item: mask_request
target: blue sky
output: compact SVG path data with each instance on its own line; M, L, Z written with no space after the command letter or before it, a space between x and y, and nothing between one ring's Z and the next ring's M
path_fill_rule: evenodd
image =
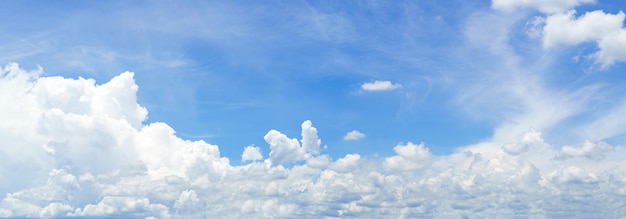
M203 139L222 146L222 152L231 157L238 156L242 148L250 144L265 144L259 136L273 128L297 134L297 124L310 118L323 132L330 153L340 156L350 151L387 154L391 145L405 141L429 142L437 153L448 153L456 146L474 143L489 137L497 121L473 117L452 101L462 87L469 83L483 83L489 80L479 76L484 67L494 67L491 58L476 56L484 53L482 46L467 41L464 30L472 13L491 13L488 1L470 4L460 1L443 5L416 2L384 3L350 2L297 2L236 2L136 3L91 3L71 2L43 7L33 7L24 2L4 9L14 22L4 24L6 44L4 62L17 62L28 69L41 65L48 75L79 76L93 78L102 83L122 71L134 71L139 88L139 102L149 108L149 121L163 121L173 126L181 136L193 139ZM386 92L360 92L360 85L375 80L387 80L403 84L403 89ZM343 134L354 129L363 131L368 137L357 143L342 143ZM29 11L22 13L11 13L17 8Z
M133 124L136 115L142 125L129 130L141 137L144 127L162 127L154 124L165 124L176 132L175 138L218 145L220 156L229 160L229 168L241 168L270 163L270 173L285 151L295 153L298 163L283 163L289 169L309 165L317 159L329 159L325 170L341 171L339 160L369 164L383 175L394 169L422 171L423 163L395 166L416 154L436 166L469 151L488 157L504 152L517 157L528 149L505 146L513 143L547 145L554 156L545 159L588 158L591 166L575 166L602 176L591 162L609 149L619 152L626 139L626 76L626 31L624 27L623 1L580 0L523 1L519 0L455 1L198 1L171 2L157 1L59 1L44 3L33 1L5 2L0 11L0 63L6 64L3 76L9 82L8 72L18 72L8 63L18 63L20 72L43 69L41 73L27 73L44 81L59 76L67 80L86 78L99 85L114 84L112 78L122 78L119 87L102 89L114 96L122 111L113 111L106 105L99 111L95 95L92 119L104 115ZM13 156L9 145L74 144L73 142L97 142L109 135L116 146L125 145L124 138L106 123L97 123L104 131L94 131L96 137L73 136L73 131L43 132L54 125L35 128L25 133L4 131L0 136L9 136L0 155ZM106 166L91 167L102 172L65 167L80 164L77 151L53 161L41 154L42 165L31 168L43 174L34 176L33 186L60 171L78 177L88 173L97 176L118 167ZM311 121L321 142L321 152L303 145L293 152L278 134L269 135L271 129L298 140L307 129L299 125ZM55 109L54 91L23 105L41 107L22 117L40 121ZM526 157L546 180L571 170L569 165L547 167L535 162L539 158ZM242 151L251 144L262 153L259 159L242 160ZM85 213L87 208L68 200L65 212ZM17 182L0 188L2 194L28 189ZM73 106L57 107L70 117L57 124L72 124ZM153 168L150 157L137 152L137 161ZM69 96L75 90L58 85L61 94ZM362 134L360 138L346 139L346 134L354 130ZM118 97L116 92L128 92L133 82L138 86L137 90ZM135 102L146 109L147 117L143 119L140 108L135 109ZM404 156L403 147L415 150L412 156ZM120 74L126 71L134 72L132 80ZM535 132L541 132L540 140L532 140ZM19 92L6 85L4 92ZM17 113L7 106L4 114ZM115 159L133 155L110 155ZM171 147L183 147L177 140ZM92 89L88 82L80 88ZM32 132L35 140L25 140ZM7 121L4 128L13 126Z

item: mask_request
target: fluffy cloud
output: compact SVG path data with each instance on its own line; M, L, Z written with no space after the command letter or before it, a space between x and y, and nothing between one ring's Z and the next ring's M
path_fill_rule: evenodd
M604 67L610 66L617 61L626 61L626 29L622 28L625 16L621 11L616 14L609 14L599 10L587 12L578 18L574 17L575 11L569 11L547 16L543 30L543 44L545 48L550 48L560 44L576 45L585 42L594 42L598 45L599 51L592 56Z
M354 130L347 133L346 134L343 139L348 141L351 140L357 140L361 139L365 137L365 134L364 134L357 130Z
M390 81L382 81L376 80L373 82L368 83L364 83L361 85L361 89L365 91L384 91L393 90L397 89L402 88L402 85L397 83L393 83Z
M393 170L414 170L424 168L428 166L431 162L432 156L428 148L426 148L423 144L417 145L410 142L405 145L398 145L394 147L394 151L398 154L395 156L386 158L383 165L386 169Z
M574 15L576 11L569 11L549 16L545 22L543 43L545 47L549 48L559 44L571 44L573 45L588 41L598 40L607 36L617 34L621 28L624 18L624 14L621 12L614 15L605 13L601 11L594 11L586 13L577 19Z
M564 159L579 157L585 157L589 159L596 160L601 160L605 159L605 153L613 150L613 147L603 142L594 143L587 141L582 144L582 145L578 147L570 146L563 146L557 158Z
M136 102L133 73L124 73L103 84L97 84L91 79L71 79L59 77L41 77L41 71L23 71L15 63L3 68L0 80L0 140L1 178L0 187L0 217L72 217L234 218L265 217L269 218L316 217L430 217L449 218L502 216L507 217L590 217L617 218L626 214L626 205L623 201L626 190L626 148L599 142L586 142L579 146L558 147L544 142L540 132L532 130L504 145L488 142L462 148L449 155L433 155L425 144L399 144L393 148L395 155L381 158L350 154L336 160L320 151L321 139L310 121L302 122L302 140L290 138L276 130L271 130L264 136L271 153L265 160L256 146L245 147L242 161L255 161L236 166L220 155L219 147L202 141L190 141L179 138L173 129L164 123L144 124L147 111Z
M616 62L622 61L626 61L626 28L622 28L625 16L622 10L615 14L606 13L600 10L586 12L578 18L575 17L576 11L571 9L579 5L587 3L594 3L596 0L555 0L551 1L529 0L492 0L492 8L503 10L512 10L516 8L523 7L535 8L547 14L546 17L537 17L531 22L533 27L528 32L533 36L538 35L536 30L539 25L538 21L543 24L542 37L543 35L543 46L547 49L554 47L560 44L569 45L575 45L586 42L594 42L598 47L598 51L591 56L602 68L606 68Z
M242 156L242 161L254 161L263 159L263 155L261 153L260 148L252 145L245 148L243 153Z

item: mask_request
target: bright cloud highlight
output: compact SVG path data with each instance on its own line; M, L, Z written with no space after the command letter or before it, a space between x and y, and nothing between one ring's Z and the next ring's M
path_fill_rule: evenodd
M239 218L262 217L282 218L303 217L436 217L440 218L473 217L588 217L617 218L626 214L624 199L626 192L626 147L599 142L584 142L579 145L559 147L545 142L538 131L531 130L506 145L488 142L462 148L448 155L433 155L426 144L399 144L393 148L395 155L388 157L370 157L354 153L335 159L320 151L321 140L311 121L301 123L301 141L271 129L264 138L269 148L269 157L263 158L261 147L251 146L243 148L242 165L235 165L220 155L219 147L205 142L181 139L169 125L158 122L145 124L147 112L136 100L137 86L130 72L123 73L100 85L91 79L42 76L42 71L25 71L13 63L2 69L0 80L0 114L2 121L0 155L3 161L0 170L1 184L0 217L106 217L211 218L220 217Z
M402 88L402 85L397 83L393 83L390 81L383 81L375 80L374 82L364 83L361 85L361 89L365 91L384 91L393 90L397 89Z

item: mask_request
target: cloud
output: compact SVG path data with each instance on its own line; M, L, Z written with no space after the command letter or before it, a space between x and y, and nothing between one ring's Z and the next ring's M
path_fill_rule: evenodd
M263 159L263 155L261 153L260 148L253 145L249 146L247 146L244 150L243 154L242 155L242 161L252 161L261 160Z
M264 159L258 146L247 146L242 154L242 161L260 161L234 165L220 154L219 147L202 141L188 141L177 136L175 130L165 123L146 123L144 108L136 102L136 87L132 73L123 73L104 83L97 85L93 79L53 77L44 77L41 70L26 72L13 63L2 69L0 80L0 133L0 159L0 178L13 180L0 182L0 217L107 217L204 218L226 217L233 218L260 217L282 218L301 217L374 217L408 218L433 217L441 218L472 217L482 218L497 215L508 217L593 217L616 218L626 214L623 198L626 193L626 148L601 142L586 142L578 146L557 146L545 142L539 131L530 130L516 138L507 139L510 146L491 141L464 147L448 155L433 155L426 144L398 144L393 149L395 155L388 157L370 157L351 152L338 160L322 153L317 130L309 120L301 124L301 141L271 129L265 136L271 155ZM58 86L47 86L53 82Z
M368 83L364 83L361 85L361 89L365 91L385 91L398 89L403 87L401 84L395 83L395 84L390 81L382 81L376 80L373 82Z
M614 15L605 13L601 11L597 11L587 12L578 18L574 17L575 12L574 10L548 16L545 22L543 42L544 47L549 48L559 44L568 44L573 45L588 41L593 41L618 33L622 26L622 23L624 19L624 14L620 12L620 13Z
M565 159L579 157L585 157L592 160L601 160L605 159L605 153L613 150L613 147L603 142L594 143L587 141L582 144L582 145L578 147L570 146L562 146L561 150L557 156L558 159Z
M364 134L357 130L354 130L347 133L346 134L343 138L343 139L347 141L352 140L359 140L365 137L365 134Z
M532 37L538 35L536 30L539 22L544 24L542 33L543 39L543 47L547 49L552 48L560 44L569 45L575 45L586 42L592 42L596 43L598 47L598 51L590 56L605 69L617 62L626 60L626 30L623 26L625 16L622 10L615 14L606 13L601 10L586 12L581 16L577 18L575 17L576 11L572 9L581 4L595 3L595 0L555 0L551 1L529 0L492 0L492 8L500 10L511 11L517 8L523 7L534 8L546 14L546 18L540 17L536 17L529 33Z
M615 14L610 14L600 10L586 12L578 18L575 17L576 10L572 10L575 6L586 3L594 3L594 0L578 0L546 1L493 0L492 7L496 9L512 10L518 7L527 7L536 8L543 12L549 14L544 18L535 19L534 29L538 25L535 21L540 21L544 24L542 33L543 37L543 46L547 49L554 47L560 44L571 45L575 45L586 42L593 42L597 44L599 50L592 56L604 69L618 61L626 61L626 30L623 26L625 16L622 10Z
M533 8L545 13L553 13L560 12L571 9L579 5L584 4L591 3L595 3L595 0L492 0L492 8L500 10L512 11L518 8Z
M431 163L432 155L429 150L423 144L417 145L410 142L405 145L398 145L394 147L394 151L395 151L397 155L392 157L385 158L383 165L385 169L392 170L415 170L427 167Z
M592 57L605 68L613 64L618 61L626 61L626 30L623 26L625 15L621 11L616 14L610 14L597 10L595 11L587 12L578 18L574 17L575 11L569 11L548 16L545 22L543 40L543 44L545 48L550 48L560 44L576 45L585 42L595 42L599 49Z

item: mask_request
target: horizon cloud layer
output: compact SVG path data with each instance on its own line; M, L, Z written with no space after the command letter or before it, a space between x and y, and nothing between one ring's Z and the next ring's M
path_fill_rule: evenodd
M487 142L458 148L456 152L446 155L433 155L425 143L400 143L393 148L396 155L382 158L353 153L337 159L323 153L317 130L308 119L301 124L301 139L291 138L277 130L270 130L264 137L268 147L249 146L242 149L242 165L235 165L227 158L220 155L219 147L202 141L191 141L180 138L168 124L160 122L144 124L149 112L137 102L134 73L125 72L100 85L92 79L43 76L43 70L27 71L12 63L3 68L0 74L0 136L3 140L0 150L0 178L7 179L0 182L0 217L30 217L117 216L171 218L196 217L305 217L361 217L372 215L383 217L444 217L448 218L501 216L506 217L594 217L615 218L625 215L626 177L625 148L601 142L584 142L579 145L554 146L544 141L539 131L531 130L506 144ZM261 154L262 149L269 148L268 157Z

